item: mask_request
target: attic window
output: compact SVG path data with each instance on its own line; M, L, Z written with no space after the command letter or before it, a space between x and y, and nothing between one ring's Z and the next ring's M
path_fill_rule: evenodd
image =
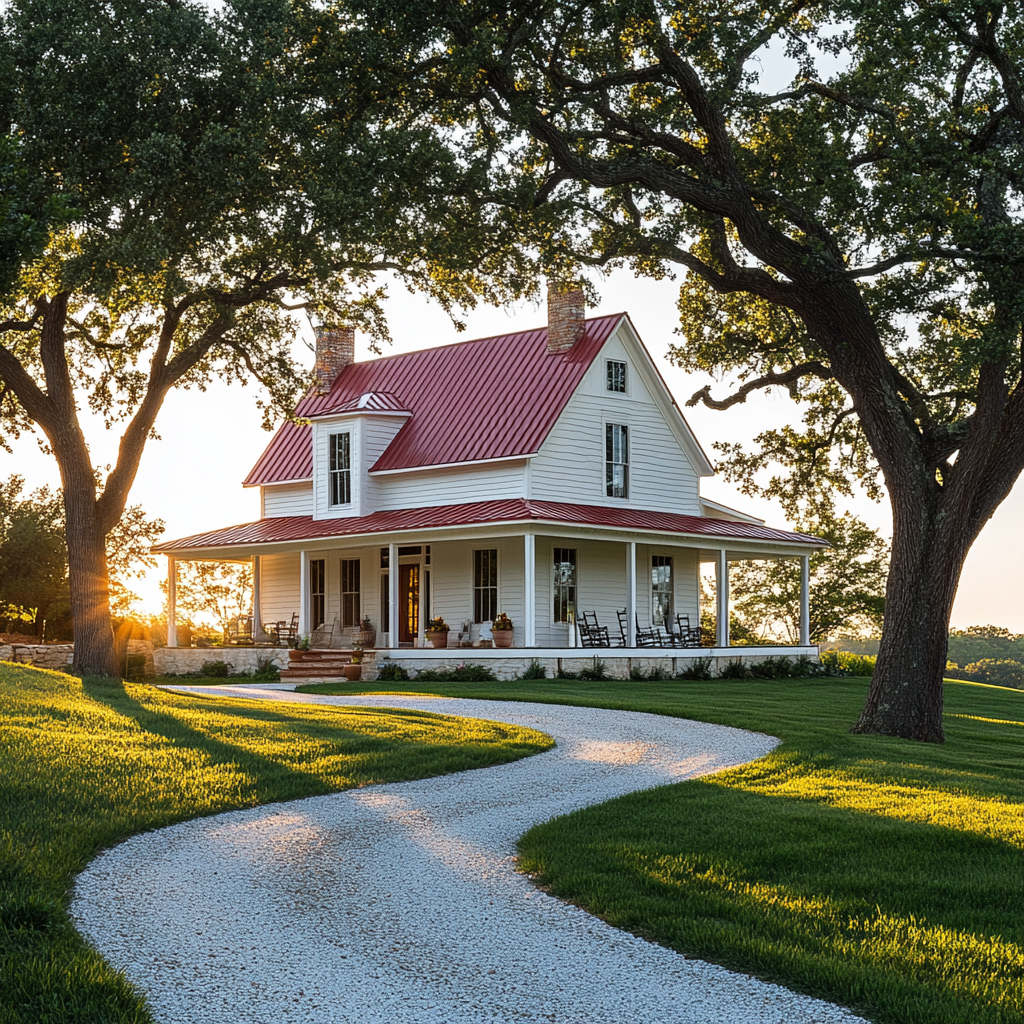
M607 360L607 377L606 390L611 392L622 393L626 393L627 389L627 365L624 361L611 360Z

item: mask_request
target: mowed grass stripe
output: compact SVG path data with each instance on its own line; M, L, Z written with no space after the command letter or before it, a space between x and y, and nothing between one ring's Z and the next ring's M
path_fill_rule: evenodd
M415 712L326 707L173 694L137 685L78 680L67 675L0 663L0 1024L89 1024L150 1021L143 998L79 938L65 912L74 877L97 851L135 833L207 814L378 783L414 779L511 761L549 748L553 742L544 734L515 726Z
M403 689L456 696L530 700L655 712L757 730L782 738L774 753L748 765L710 777L630 795L530 829L520 842L520 865L550 891L652 941L849 1006L870 1019L887 1024L1020 1024L1024 1019L1024 692L968 683L946 684L946 744L932 745L848 733L867 693L867 679L624 683L620 682L541 681L500 684L400 684Z

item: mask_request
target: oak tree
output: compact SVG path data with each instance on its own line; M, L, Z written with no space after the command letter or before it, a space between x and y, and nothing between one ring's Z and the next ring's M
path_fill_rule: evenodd
M308 377L290 352L300 314L348 323L380 341L387 335L376 272L388 270L450 307L514 294L520 277L516 253L494 243L502 233L467 213L450 183L468 171L431 132L401 109L402 83L374 73L379 40L372 26L336 19L315 3L262 0L216 5L154 0L11 0L0 19L0 113L8 140L0 154L0 176L19 185L21 200L0 205L4 270L0 284L0 423L6 436L37 429L59 465L66 511L70 598L75 628L75 666L84 673L116 675L105 542L120 520L145 447L170 388L204 388L212 379L260 382L267 419L289 412ZM86 406L121 434L117 460L98 485L81 414Z
M723 410L766 388L786 388L805 412L804 424L765 437L766 450L745 457L760 465L778 458L793 470L782 486L841 494L860 484L892 502L893 539L878 667L857 730L942 741L942 682L950 611L966 553L1024 468L1024 389L1021 342L1024 317L1024 11L1018 5L968 0L726 3L636 0L599 5L562 0L509 5L483 0L364 1L360 7L379 24L449 120L463 122L481 151L493 153L492 195L529 211L536 244L548 266L630 266L639 274L685 273L679 300L684 341L673 352L679 365L735 380L732 395L704 388L693 399ZM793 61L794 80L780 90L760 85L761 61L768 49ZM837 71L818 72L822 54Z

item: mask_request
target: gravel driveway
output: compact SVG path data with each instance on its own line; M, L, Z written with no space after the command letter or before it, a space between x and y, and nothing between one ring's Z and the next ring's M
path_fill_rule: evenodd
M514 1022L613 1024L843 1024L862 1020L845 1010L678 954L607 926L585 912L547 896L514 870L515 839L535 823L624 794L718 770L767 754L778 742L766 735L654 715L538 704L411 697L335 697L227 686L193 688L196 692L315 703L415 708L531 726L555 736L557 749L510 764L421 781L378 786L205 818L140 835L97 857L77 880L72 906L75 923L104 956L147 994L158 1021L245 1024L346 1024L510 1024Z

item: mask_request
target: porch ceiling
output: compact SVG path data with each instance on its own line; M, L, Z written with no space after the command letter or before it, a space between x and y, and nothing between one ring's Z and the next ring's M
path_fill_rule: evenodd
M372 542L409 535L420 540L455 538L474 532L513 528L513 533L534 532L602 536L609 540L649 539L718 551L724 544L729 558L783 557L807 553L829 546L824 540L757 524L621 507L610 507L520 499L492 501L376 512L368 516L319 520L306 516L268 518L161 543L151 550L180 558L245 557L252 554L308 548L312 543L334 540Z

